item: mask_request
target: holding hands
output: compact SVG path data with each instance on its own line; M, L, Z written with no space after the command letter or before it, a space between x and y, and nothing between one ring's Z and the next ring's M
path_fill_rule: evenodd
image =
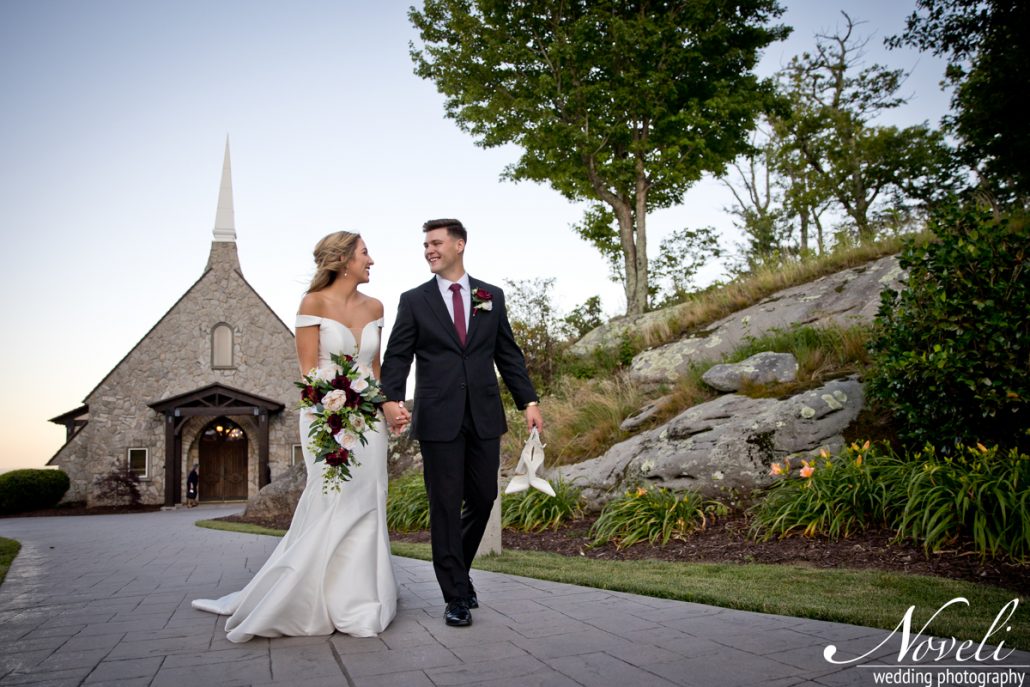
M407 427L411 419L411 414L402 403L394 401L386 401L382 406L390 431L395 435L401 434Z

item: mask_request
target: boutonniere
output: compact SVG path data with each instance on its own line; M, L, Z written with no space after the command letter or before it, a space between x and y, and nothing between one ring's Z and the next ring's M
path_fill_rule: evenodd
M492 302L493 296L491 292L481 288L476 288L471 291L471 296L473 312L473 317L479 310L488 311L492 310L493 303Z

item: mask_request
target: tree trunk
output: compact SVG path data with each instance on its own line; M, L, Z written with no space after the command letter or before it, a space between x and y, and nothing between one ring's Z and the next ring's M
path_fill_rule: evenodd
M643 312L637 301L637 284L640 277L638 266L638 249L634 241L634 232L632 212L628 203L620 202L612 206L619 225L620 239L623 253L625 274L624 288L627 304L626 315L635 315Z
M643 158L638 154L636 162L636 198L635 216L636 224L635 230L636 270L637 276L633 304L628 303L627 314L641 314L647 310L649 290L648 285L648 260L646 248L646 202L648 186Z
M800 224L800 237L799 252L802 257L806 256L808 251L809 215L807 208L799 214Z

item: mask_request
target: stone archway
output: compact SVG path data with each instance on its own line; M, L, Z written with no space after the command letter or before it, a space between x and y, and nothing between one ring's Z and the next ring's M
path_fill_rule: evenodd
M210 422L202 429L198 438L199 458L199 496L201 501L227 501L244 500L248 498L248 436L241 426L225 417L221 416Z
M165 427L165 504L171 507L181 502L183 481L182 430L193 418L204 417L251 416L257 426L256 436L257 452L257 488L262 487L270 481L269 456L269 416L282 411L285 406L280 402L220 384L215 383L192 391L149 404L152 409L164 415ZM249 496L245 490L240 498L245 499Z

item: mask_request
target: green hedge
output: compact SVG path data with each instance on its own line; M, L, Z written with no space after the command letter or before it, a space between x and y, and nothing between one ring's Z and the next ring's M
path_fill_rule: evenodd
M999 216L985 210L954 208L939 212L929 223L937 239L925 247L910 243L900 256L900 265L908 271L907 288L899 292L885 290L871 346L874 362L868 393L899 420L899 433L913 451L928 443L947 453L959 445L988 444L1030 450L1030 373L1030 270L1030 221L1025 215Z
M58 503L70 487L69 477L63 471L42 469L22 469L0 474L0 513L15 513L52 507Z

